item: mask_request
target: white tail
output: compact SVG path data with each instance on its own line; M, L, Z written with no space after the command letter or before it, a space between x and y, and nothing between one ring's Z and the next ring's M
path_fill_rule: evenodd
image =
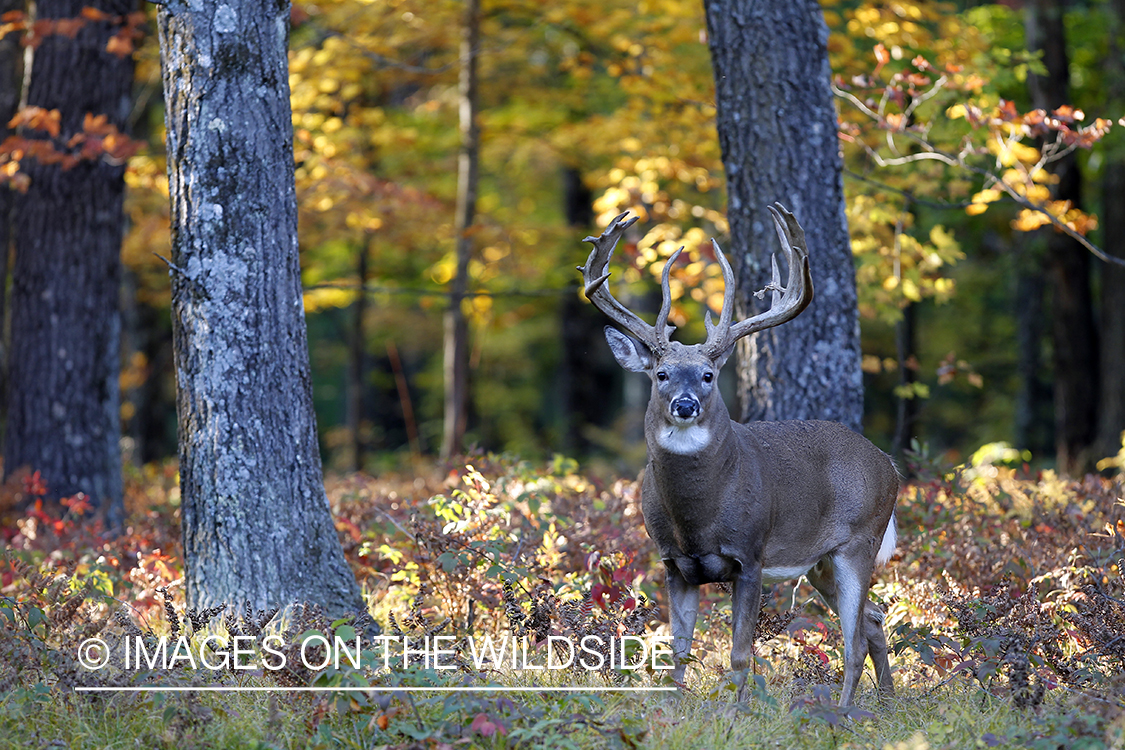
M891 517L884 532L882 541L875 559L875 565L883 565L893 556L896 546L897 540L896 519L893 511Z
M717 244L713 245L727 285L718 324L706 317L707 341L689 347L671 340L669 274L678 252L665 264L662 280L663 304L654 325L649 325L614 299L607 286L609 257L623 232L637 220L620 214L600 236L586 238L595 246L582 270L587 298L632 336L607 326L606 339L624 369L649 375L653 387L645 420L649 459L641 491L646 530L659 549L666 568L676 667L673 677L682 683L698 610L699 585L726 581L734 584L732 666L742 695L751 658L762 583L806 576L840 617L846 655L841 705L851 704L868 653L875 666L880 694L893 694L893 682L882 624L883 612L866 599L873 568L893 555L896 537L893 513L900 480L889 457L864 438L838 423L807 421L740 423L732 421L717 388L717 375L740 338L795 318L812 300L813 292L804 233L794 216L778 204L770 208L787 262L789 279L783 287L775 257L769 310L746 320L733 322L735 276Z

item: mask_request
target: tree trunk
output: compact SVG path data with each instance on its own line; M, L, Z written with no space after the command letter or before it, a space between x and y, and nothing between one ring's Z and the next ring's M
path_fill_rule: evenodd
M369 243L365 241L357 254L357 274L359 287L353 310L352 328L348 382L348 408L346 417L352 444L352 471L359 472L363 470L365 457L365 449L363 433L365 415L366 365L366 351L367 339L365 322L367 305L367 287Z
M8 383L9 321L7 289L12 247L12 227L15 192L8 186L3 184L0 188L0 446L4 446L4 431L7 423L8 403ZM22 89L22 72L23 49L20 43L23 36L16 33L9 33L0 39L0 142L11 134L7 124L17 112ZM26 10L26 0L0 0L0 15L19 10ZM0 477L4 466L0 463Z
M1098 429L1095 458L1114 455L1122 446L1122 433L1125 429L1125 348L1125 268L1111 263L1101 266L1102 275L1100 374L1100 397ZM1117 148L1106 148L1107 160L1103 173L1103 201L1101 221L1106 253L1125 259L1125 159L1118 144ZM1110 48L1105 65L1110 110L1120 112L1125 96L1125 0L1115 0L1108 5L1112 11L1113 27L1110 34ZM1121 139L1120 133L1113 133L1115 142Z
M6 422L7 404L6 394L8 353L7 318L7 286L12 236L11 225L15 194L6 184L0 187L0 445L3 445L3 426ZM22 59L21 34L9 33L0 39L0 141L6 139L10 133L7 124L17 112L22 86ZM25 0L0 0L0 15L27 8Z
M40 471L54 498L85 492L104 515L108 528L118 528L123 517L119 412L119 319L120 250L123 228L124 166L85 160L69 169L25 159L20 166L30 179L30 188L16 201L16 245L13 272L8 424L5 443L5 465L9 471L24 466ZM67 141L82 130L86 114L102 115L123 131L131 105L133 61L104 51L114 27L108 22L88 22L72 40L63 34L46 35L31 56L26 105L60 110L60 131L53 141L56 150L68 151ZM36 4L38 18L76 19L87 4L116 17L136 9L130 0L42 0ZM27 130L26 137L46 137L43 131Z
M184 553L188 606L247 605L258 610L300 602L320 604L332 615L360 610L363 605L356 581L343 556L324 491L313 404L299 265L287 56L290 3L247 1L232 6L221 0L175 1L161 6L158 17L166 110L167 146L173 246L172 313L176 371Z
M906 467L905 453L910 447L911 439L915 437L915 430L918 413L918 400L913 391L913 386L916 380L916 320L917 312L915 304L909 303L902 310L903 317L895 324L895 336L899 376L899 386L900 392L897 398L896 424L891 453L901 466Z
M1019 383L1015 406L1015 441L1018 449L1031 451L1034 455L1049 454L1054 444L1051 388L1044 378L1045 369L1042 350L1046 325L1044 302L1046 282L1041 253L1034 248L1021 251L1020 265L1015 282L1015 306L1017 353L1017 371Z
M468 288L468 269L473 247L471 228L475 220L479 165L479 130L477 120L477 59L479 42L480 0L467 0L461 38L461 64L459 84L461 146L458 163L458 186L455 223L456 250L456 270L452 282L449 304L444 321L444 421L441 457L447 459L461 451L467 425L469 356L468 327L462 304Z
M816 295L810 307L795 320L744 339L739 345L739 373L743 420L826 419L841 422L856 430L862 430L863 392L855 275L846 223L840 155L826 46L828 34L819 3L812 0L768 4L749 0L705 0L707 27L716 83L717 126L727 180L731 254L735 259L740 317L753 315L769 306L769 296L760 302L752 294L770 283L770 254L780 249L767 206L778 200L792 210L806 231Z
M1125 323L1125 267L1105 263L1101 268L1102 274L1100 373L1100 402L1098 410L1098 435L1094 459L1115 455L1122 445L1122 433L1125 429ZM1103 175L1103 198L1102 225L1104 229L1104 247L1107 253L1125 259L1125 162L1118 156L1105 165Z
M1067 474L1082 474L1091 464L1090 450L1096 434L1098 403L1098 351L1090 279L1090 254L1074 240L1049 229L1047 259L1051 288L1051 333L1054 346L1054 392L1056 456L1059 469ZM1035 107L1051 110L1069 102L1069 65L1066 47L1063 4L1057 0L1035 0L1025 7L1028 49L1042 52L1047 76L1028 76ZM1047 167L1059 178L1053 190L1055 200L1070 200L1075 207L1081 207L1081 178L1076 157L1072 153Z

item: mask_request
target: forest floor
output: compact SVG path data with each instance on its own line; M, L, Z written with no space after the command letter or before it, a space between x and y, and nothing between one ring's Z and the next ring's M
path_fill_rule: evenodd
M83 514L80 497L53 511L37 502L18 512L12 502L45 489L28 475L0 493L0 624L0 747L419 748L476 747L1125 748L1125 478L1094 475L1072 480L1004 462L1004 451L981 451L965 466L944 468L916 455L898 504L899 547L891 563L876 572L870 597L884 608L897 694L880 702L869 667L852 709L836 708L843 661L838 623L806 582L773 585L765 595L747 701L737 701L723 665L729 662L730 595L719 586L706 587L686 687L672 687L662 646L668 635L661 566L644 530L636 481L589 477L567 458L539 465L498 456L472 456L462 464L420 467L404 475L329 477L326 484L341 543L364 591L371 618L330 620L314 607L293 607L281 613L192 611L184 607L176 467L151 465L127 475L127 533L109 541ZM498 665L483 656L489 646L509 648ZM579 647L571 667L555 669L566 658L568 645Z

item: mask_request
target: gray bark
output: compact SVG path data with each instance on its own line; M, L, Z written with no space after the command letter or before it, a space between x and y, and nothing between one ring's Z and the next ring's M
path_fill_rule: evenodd
M180 0L161 6L158 18L164 83L173 246L172 315L177 380L183 532L188 605L195 607L232 604L264 609L297 601L320 604L332 615L361 609L359 588L343 556L322 484L300 281L287 58L289 2Z
M770 254L778 250L778 241L766 207L777 200L791 209L806 231L815 296L811 306L793 321L742 340L738 360L743 420L820 419L839 421L858 431L862 429L863 397L859 329L854 270L846 221L840 156L827 53L828 31L816 0L762 3L751 0L705 0L707 27L716 83L717 125L727 179L731 253L735 259L740 317L756 314L769 305L769 294L761 302L751 294L769 283Z
M54 498L85 492L104 515L109 528L118 528L123 516L119 418L119 318L120 250L123 227L124 166L86 160L69 169L25 159L20 166L30 179L29 191L17 198L12 296L8 423L5 438L5 467L9 471L25 466L41 472ZM109 121L123 130L131 104L133 60L108 54L104 48L112 30L108 22L87 23L74 38L49 34L34 51L27 77L26 105L60 110L60 133L53 143L61 151L89 113L107 115ZM116 16L128 13L137 7L129 0L41 0L36 7L38 18L76 18L87 4ZM47 137L40 131L28 131L27 137Z

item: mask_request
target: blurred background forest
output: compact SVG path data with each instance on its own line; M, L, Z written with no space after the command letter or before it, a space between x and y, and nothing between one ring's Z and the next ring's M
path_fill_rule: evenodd
M860 297L868 436L887 451L917 447L962 460L984 443L1007 442L1023 460L1054 463L1060 429L1085 428L1070 449L1094 461L1120 448L1120 409L1120 347L1107 325L1125 319L1120 275L1075 242L1063 252L1049 248L1063 236L1026 209L1033 202L1110 255L1124 255L1125 189L1125 135L1111 126L1125 111L1125 76L1119 39L1124 11L1114 2L1037 3L826 2L824 7L841 124L849 221ZM626 209L640 215L638 239L619 250L615 280L636 307L655 309L663 262L683 243L686 258L673 274L674 319L687 343L703 337L703 304L718 308L722 279L705 246L711 237L726 241L724 179L715 129L714 87L701 2L692 0L626 2L495 0L481 9L478 47L479 189L463 309L469 322L468 446L533 456L607 457L625 469L643 462L642 417L648 382L619 370L603 340L603 317L581 297L576 270L589 250L580 240ZM302 264L316 407L327 468L379 471L440 450L443 423L443 319L457 270L455 216L462 95L458 82L464 3L447 0L324 0L294 4L290 64ZM168 198L158 41L151 32L136 38L134 101L128 124L138 149L128 160L122 308L121 420L126 461L140 464L176 455L176 420L168 275ZM1034 118L1018 114L1045 107L1040 88L1060 71L1069 109L1055 113L1069 139L1037 143ZM1061 379L1092 400L1060 418L1054 395ZM1043 157L1052 146L1068 154L1043 170ZM1058 347L1090 339L1079 354ZM949 159L913 158L923 152L955 155ZM1076 179L1077 193L1057 195Z

